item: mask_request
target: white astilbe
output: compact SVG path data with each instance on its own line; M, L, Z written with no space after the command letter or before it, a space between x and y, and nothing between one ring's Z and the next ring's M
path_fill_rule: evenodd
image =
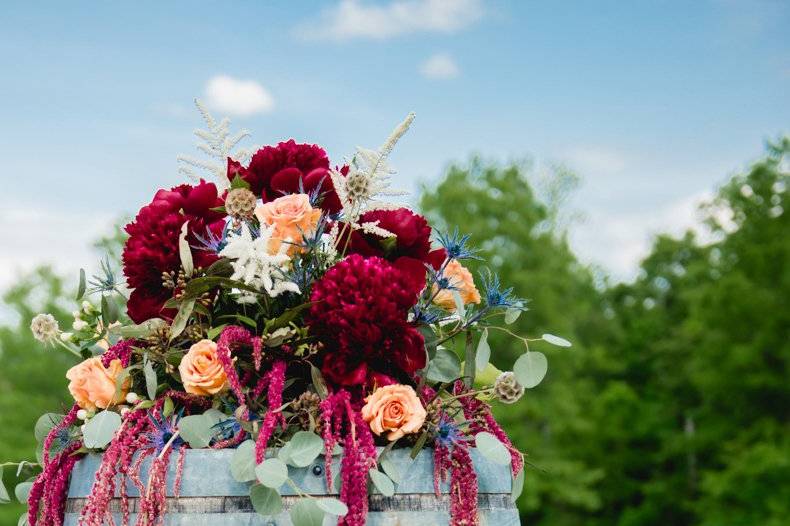
M239 142L250 135L246 129L233 134L229 131L230 121L227 117L217 122L200 101L195 98L195 103L206 124L207 129L195 129L194 134L204 142L196 144L197 149L207 155L210 159L199 159L188 156L180 155L176 158L180 161L179 171L194 180L199 180L200 176L195 169L202 171L208 174L221 192L228 188L230 183L227 179L227 161L229 157L243 164L248 164L255 148L236 148Z
M402 123L395 129L378 151L359 147L351 162L348 174L344 176L336 170L329 173L334 187L343 207L344 219L356 228L362 228L357 222L361 214L370 210L398 208L402 206L397 204L384 201L381 197L386 197L406 195L406 191L394 190L390 189L391 176L396 172L388 165L388 157L399 140L406 132L414 119L414 113L410 113ZM375 229L377 225L372 225L367 228ZM386 237L393 236L388 231ZM379 228L380 232L387 232Z
M241 233L233 233L228 236L227 243L219 255L230 259L233 272L231 279L239 281L264 292L273 298L285 292L301 293L299 287L294 283L285 279L287 267L290 261L287 251L290 244L282 243L278 252L273 255L269 253L268 246L275 227L261 224L260 236L254 237L246 223L242 223ZM247 291L241 291L237 299L238 303L252 303L256 301L255 294Z

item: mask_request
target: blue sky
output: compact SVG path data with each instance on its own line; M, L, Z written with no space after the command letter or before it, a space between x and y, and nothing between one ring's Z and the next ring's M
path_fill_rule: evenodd
M553 2L463 0L348 0L325 2L70 2L3 2L0 8L0 174L4 191L0 193L0 286L9 283L16 270L54 259L62 271L93 262L87 245L116 215L135 212L160 187L179 184L175 155L194 152L191 131L202 123L190 103L196 95L212 103L218 115L232 111L234 126L251 129L255 145L290 138L323 144L338 163L358 145L377 146L408 111L416 111L417 120L392 157L402 187L414 190L418 181L435 181L446 164L475 152L504 160L532 155L542 165L561 161L584 179L570 206L583 218L571 227L571 241L584 260L601 266L618 279L631 278L655 231L678 231L695 223L694 206L732 173L760 155L764 140L790 130L790 5L785 2L700 1L696 2Z

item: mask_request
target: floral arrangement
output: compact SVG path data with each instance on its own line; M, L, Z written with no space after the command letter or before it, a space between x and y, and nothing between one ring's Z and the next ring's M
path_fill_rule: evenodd
M264 516L282 511L278 488L289 483L288 466L305 467L324 454L326 486L340 498L318 498L303 494L290 513L295 525L322 514L336 515L338 525L365 525L369 485L390 496L399 478L387 456L393 448L433 449L435 490L450 481L452 525L478 525L476 478L469 449L475 447L490 460L511 466L516 495L523 482L523 458L492 416L490 402L512 404L545 377L546 356L528 348L535 339L566 347L570 343L551 334L534 339L514 335L507 327L527 306L487 271L476 281L463 262L478 258L466 235L435 232L424 217L385 199L400 192L391 191L388 155L414 119L412 113L377 150L360 148L346 165L332 166L323 148L290 140L252 152L233 150L246 133L230 135L227 120L216 122L198 102L209 129L195 132L204 141L199 148L220 162L182 158L182 171L192 176L203 167L213 178L158 191L125 228L128 237L122 255L124 283L105 260L100 274L88 280L82 271L72 332L61 332L54 317L41 313L30 324L36 339L71 352L80 361L65 375L75 404L66 415L45 414L38 424L40 474L20 491L28 494L28 525L61 525L70 471L84 453L103 452L102 463L79 521L86 526L110 524L110 502L119 490L124 525L130 522L127 479L140 489L137 524L160 524L167 509L164 479L172 457L177 463L176 492L187 448L236 448L228 468L237 480L250 483L251 504ZM525 351L508 373L491 365L488 333L501 330L526 344ZM332 456L342 456L340 474L331 473ZM150 458L147 474L140 468Z

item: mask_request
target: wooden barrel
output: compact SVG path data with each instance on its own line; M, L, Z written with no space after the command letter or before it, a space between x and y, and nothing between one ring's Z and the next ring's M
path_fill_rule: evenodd
M294 489L286 485L281 488L284 504L283 512L278 516L264 517L256 514L248 497L249 485L234 481L229 468L233 450L187 450L179 499L172 496L172 487L175 476L176 455L173 455L169 469L166 526L293 526L287 510L297 498ZM401 478L394 496L386 497L377 493L371 494L367 526L440 526L449 524L449 496L436 497L433 490L433 462L431 450L423 450L412 462L406 449L389 452L389 458L399 467ZM493 464L472 450L479 483L479 508L481 512L481 524L492 526L514 526L520 524L518 513L511 499L511 478L508 466ZM88 455L77 463L72 475L66 507L65 526L77 526L80 511L91 488L101 459L100 455ZM289 476L306 493L317 496L329 494L326 489L323 456L306 468L289 467ZM132 524L135 522L138 491L130 482L128 486ZM112 505L115 523L120 525L120 499L115 499ZM339 458L335 457L332 468L335 474L340 469ZM328 516L323 524L335 524Z

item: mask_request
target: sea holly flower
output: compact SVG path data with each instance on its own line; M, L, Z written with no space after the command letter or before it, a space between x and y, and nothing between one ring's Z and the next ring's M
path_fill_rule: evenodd
M186 443L183 440L180 436L175 436L178 429L178 425L181 415L177 414L172 415L168 418L162 416L158 418L154 415L149 413L148 417L152 426L151 430L145 434L149 444L154 448L157 454L161 453L166 446L172 449L178 449Z

